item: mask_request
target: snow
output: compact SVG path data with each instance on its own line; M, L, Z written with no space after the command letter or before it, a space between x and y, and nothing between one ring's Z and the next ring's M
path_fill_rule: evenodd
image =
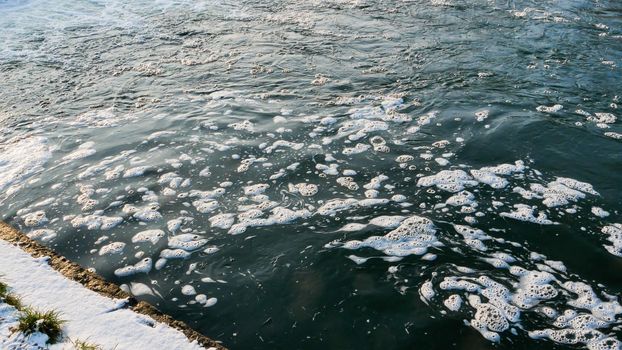
M42 310L55 310L61 313L61 318L67 321L64 327L65 341L48 347L52 350L71 348L71 340L82 339L105 348L132 349L203 349L197 342L191 342L180 332L147 316L139 314L125 308L123 300L111 299L87 289L78 283L67 279L48 265L45 258L34 258L20 249L4 241L0 241L0 273L3 282L11 288L11 293L20 296L24 305ZM37 333L25 338L19 333L11 333L10 328L16 325L17 311L6 304L0 303L0 349L37 349L37 343L45 342L45 336Z

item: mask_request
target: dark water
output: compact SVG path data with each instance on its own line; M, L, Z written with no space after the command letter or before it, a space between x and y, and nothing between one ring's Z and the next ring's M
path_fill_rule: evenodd
M0 1L0 204L3 219L37 237L62 254L103 275L232 349L329 348L436 349L491 349L618 348L622 318L618 295L622 289L622 229L620 225L622 156L617 106L621 95L622 3L615 1L266 1L196 2ZM151 257L150 265L180 246L185 259L168 259L163 267L124 276L117 270ZM153 243L136 241L136 233L156 228L166 235ZM390 238L379 239L413 216L431 219L430 225L400 226ZM99 255L102 247L113 242L126 243L121 253ZM304 197L295 184L316 184L318 193ZM458 233L463 224L483 230L476 238ZM454 187L434 186L433 176L442 172ZM214 227L214 216L233 219L234 227ZM518 210L535 215L531 223L510 217ZM461 206L445 203L457 192L468 198ZM257 183L270 185L262 194L243 188ZM338 199L344 207L332 213L324 205ZM446 305L451 295L463 301L454 311ZM179 217L183 225L178 229L166 224ZM188 284L201 296L181 293ZM464 188L454 186L463 170ZM389 225L381 216L392 216L395 225ZM220 195L195 192L219 189Z

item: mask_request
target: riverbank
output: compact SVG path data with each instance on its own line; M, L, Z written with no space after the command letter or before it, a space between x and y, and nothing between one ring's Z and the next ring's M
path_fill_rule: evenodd
M10 289L11 294L20 298L22 304L29 308L44 311L52 310L58 312L60 317L64 322L62 339L49 349L74 349L76 340L85 340L103 349L225 349L220 344L196 332L183 323L161 313L147 303L138 301L123 291L116 285L105 281L100 277L39 244L8 225L0 222L0 278ZM11 330L16 326L20 311L4 302L0 302L0 348L24 349L35 348L48 340L38 332L27 336Z

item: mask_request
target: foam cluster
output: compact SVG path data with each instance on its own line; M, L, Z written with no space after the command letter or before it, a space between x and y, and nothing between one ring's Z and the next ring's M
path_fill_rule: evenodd
M412 216L402 221L398 227L383 236L371 236L362 241L358 240L347 241L342 243L334 242L331 244L340 246L343 248L353 250L368 247L381 251L387 255L391 256L402 257L410 255L425 255L430 248L442 245L435 236L436 230L431 220L418 216Z
M606 329L611 329L617 325L622 308L616 297L606 293L599 293L587 282L574 280L566 274L566 268L561 262L546 259L544 255L528 251L517 243L493 237L481 230L464 225L454 225L454 229L468 242L465 246L477 253L460 252L466 256L480 255L481 259L495 268L508 272L489 275L482 269L455 265L441 273L433 273L433 279L420 284L419 293L430 305L438 305L453 313L472 316L468 324L489 341L499 342L505 333L515 333L524 329L531 338L538 339L545 338L557 343L582 345L590 349L617 349L620 345L618 340L607 335ZM514 246L522 255L510 254L501 248L505 245ZM532 323L543 316L550 328L542 328L542 322Z

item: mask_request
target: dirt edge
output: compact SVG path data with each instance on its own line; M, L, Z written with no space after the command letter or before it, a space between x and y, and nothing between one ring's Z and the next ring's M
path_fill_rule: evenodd
M139 301L120 289L116 284L106 281L98 275L83 268L77 264L58 254L28 237L24 234L4 222L0 221L0 239L8 242L20 248L34 257L48 256L50 258L48 262L51 267L66 277L81 284L85 287L104 296L111 298L125 299L129 300L130 309L136 312L150 317L157 321L168 325L171 327L180 331L191 341L195 340L201 345L207 348L215 348L219 350L227 350L224 346L209 338L195 331L183 322L176 320L170 316L161 312L151 305L143 301Z

